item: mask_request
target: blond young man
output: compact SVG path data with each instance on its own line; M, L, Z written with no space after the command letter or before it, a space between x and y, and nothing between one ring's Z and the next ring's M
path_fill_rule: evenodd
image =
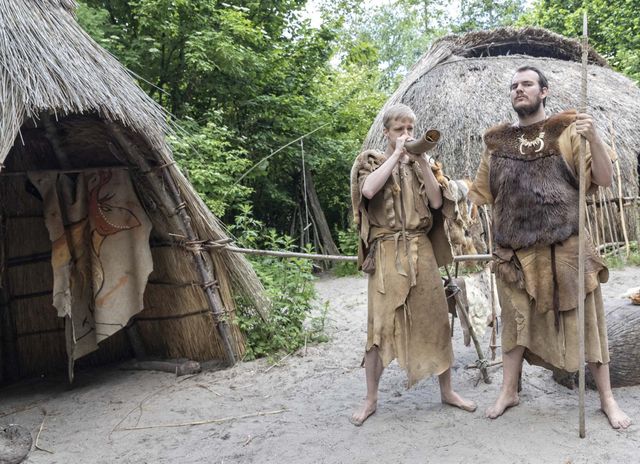
M379 381L385 367L394 359L408 372L408 388L427 376L438 375L442 402L456 406L468 411L474 411L476 407L474 403L463 398L452 389L450 367L453 359L447 305L438 265L451 260L450 246L444 235L440 210L449 200L447 191L437 181L426 154L412 156L404 147L405 142L413 138L415 115L408 106L400 104L388 108L383 117L383 133L388 143L384 153L369 149L357 157L351 172L352 201L355 221L360 231L359 265L368 274L368 318L366 350L364 360L367 390L363 406L352 414L351 421L354 425L360 425L376 411Z
M486 148L469 196L476 205L492 204L495 249L493 266L496 274L502 318L503 384L495 404L487 409L486 416L495 420L508 408L519 404L518 384L523 358L532 364L574 372L578 370L577 282L578 244L578 175L580 137L587 139L586 187L609 186L612 181L611 157L594 126L591 116L570 111L546 117L545 103L549 90L547 79L539 69L527 65L515 70L510 86L510 100L518 118L517 124L503 124L490 128L484 136ZM627 428L631 422L615 401L609 381L609 359L607 333L600 284L608 279L608 270L593 246L591 239L587 238L585 285L585 357L598 389L602 408L613 428Z

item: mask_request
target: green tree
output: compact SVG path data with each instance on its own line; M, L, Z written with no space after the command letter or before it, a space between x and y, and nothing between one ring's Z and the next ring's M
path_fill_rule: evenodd
M221 123L223 117L219 111L212 111L206 115L206 123L200 124L191 119L186 119L179 122L181 129L178 136L171 136L170 141L173 147L174 157L206 204L219 217L224 217L232 205L240 205L247 201L251 193L251 188L239 185L235 181L240 174L248 167L249 163L244 150L237 148L233 142L233 133Z
M640 14L640 0L628 0L611 2L603 0L590 0L586 2L571 0L552 1L548 0L537 0L534 4L532 10L520 19L519 24L529 24L547 28L561 34L571 37L579 37L582 33L582 9L584 4L588 15L590 43L599 52L604 55L615 69L640 82Z
M481 29L486 29L503 26L513 26L525 11L524 0L461 0L460 5L460 15L455 26L452 28L456 32L463 32Z
M370 55L370 66L375 66L381 71L381 77L378 87L387 92L393 91L410 68L428 48L432 41L450 31L448 25L450 19L445 0L397 0L393 2L365 8L359 3L350 10L330 2L322 3L326 16L339 19L341 25L339 51L337 52L343 61L349 62L352 57L366 50Z
M332 51L333 31L330 26L314 29L300 19L296 9L304 4L303 0L275 1L230 1L226 3L213 0L85 0L78 12L79 21L94 38L113 53L140 78L139 83L150 95L179 119L194 121L205 128L212 113L221 115L215 122L230 132L224 138L225 149L242 153L249 164L266 156L270 151L303 133L315 124L315 97L310 90L323 75ZM281 229L286 220L280 219L296 200L291 187L299 170L298 157L285 152L270 164L266 164L247 178L243 186L255 192L256 210L261 218ZM202 185L202 191L213 192L219 189ZM189 123L189 129L201 134L200 129ZM234 210L217 205L231 215Z

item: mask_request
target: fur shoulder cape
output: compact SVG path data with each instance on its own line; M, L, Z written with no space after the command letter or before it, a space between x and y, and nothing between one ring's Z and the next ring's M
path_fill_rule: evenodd
M503 146L511 142L512 134L521 129L519 127L507 122L503 122L488 129L483 136L487 148L492 151L497 147ZM544 121L545 131L554 138L559 137L562 132L573 123L575 122L577 113L575 110L568 110L551 116Z

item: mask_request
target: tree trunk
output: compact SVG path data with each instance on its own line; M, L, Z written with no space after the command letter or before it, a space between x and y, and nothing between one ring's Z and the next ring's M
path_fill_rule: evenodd
M609 349L611 360L610 365L611 385L616 387L636 385L640 384L640 308L630 303L625 303L606 310L607 324L607 330L609 338Z
M620 387L640 385L640 308L628 302L621 304L616 303L613 307L605 308L609 346L609 351L611 360L609 366L611 383L611 387ZM557 382L570 388L574 388L577 384L577 374L555 369L553 377ZM596 388L593 380L588 373L587 378L587 387Z
M322 254L336 255L340 254L338 249L332 237L329 226L327 222L319 200L316 191L314 183L310 172L305 165L305 170L307 193L308 199L312 214L320 236L321 246L321 250L317 250Z

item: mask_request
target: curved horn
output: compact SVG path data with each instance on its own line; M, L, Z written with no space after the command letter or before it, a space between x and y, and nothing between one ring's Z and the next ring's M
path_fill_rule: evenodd
M415 140L405 142L404 146L407 150L409 152L413 154L421 154L433 149L439 140L441 135L439 131L434 129L429 129L423 136Z

